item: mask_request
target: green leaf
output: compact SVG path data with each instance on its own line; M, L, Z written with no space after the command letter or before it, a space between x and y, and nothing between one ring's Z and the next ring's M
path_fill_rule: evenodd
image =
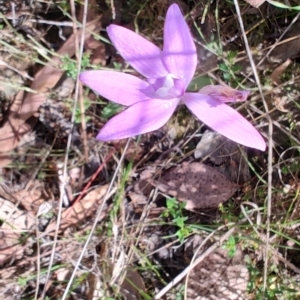
M168 210L172 211L175 207L176 205L176 201L175 203L176 199L174 198L168 198L166 202L166 203Z
M120 105L112 102L109 102L103 109L101 115L102 118L107 119L108 119L113 116L120 112L122 108Z
M208 76L202 76L198 77L195 77L189 85L187 89L189 91L199 91L202 87L213 84L212 83L211 80Z
M182 218L183 217L178 217L174 219L175 224L179 227L182 228L184 226L184 222Z
M269 3L279 8L289 9L294 10L300 11L300 6L294 6L292 7L276 1L268 0L267 0Z

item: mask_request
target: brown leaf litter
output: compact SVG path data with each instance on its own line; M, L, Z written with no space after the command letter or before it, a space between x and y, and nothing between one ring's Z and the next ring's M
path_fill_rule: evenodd
M9 112L8 119L2 128L0 128L0 147L1 151L0 156L0 166L2 167L8 164L10 151L17 147L22 136L32 130L34 123L25 123L29 118L36 115L41 104L45 102L47 95L51 90L57 84L64 72L60 67L61 63L61 57L67 55L71 58L75 53L75 43L82 33L82 28L77 33L70 36L70 37L57 52L58 55L52 58L51 62L40 70L34 77L31 87L35 92L30 92L23 96L23 92L18 93L12 106ZM87 39L91 36L91 32L99 25L99 18L86 25L85 39Z
M209 255L200 263L193 268L190 272L187 279L187 291L188 299L203 300L201 299L212 300L216 300L220 299L225 300L229 300L233 299L240 300L247 299L247 286L249 279L249 271L243 261L243 256L241 251L237 250L233 257L229 258L229 252L225 249L217 249Z
M201 163L195 162L190 163L185 162L180 165L166 172L160 179L155 181L156 187L162 192L177 198L178 200L186 202L186 209L191 210L202 208L214 208L228 200L238 189L240 186L230 181L222 174L212 167Z
M101 204L108 189L108 185L103 185L105 186L100 186L90 192L78 202L77 202L62 213L61 223L59 229L60 232L65 229L71 226L77 225L85 221L89 217L93 216L97 209ZM50 233L56 229L56 221L49 224L46 230L46 233ZM102 218L106 215L108 207L107 206L103 208L103 212L100 218Z
M142 292L146 293L146 289L145 284L143 279L139 273L135 268L128 268L125 270L120 270L119 274L125 273L122 282L117 284L117 287L120 287L120 293L123 297L123 299L130 300L134 300L141 299L140 293ZM100 299L105 299L105 289L102 277L98 275L91 272L89 278L90 290L87 300ZM107 274L110 278L113 274ZM111 269L114 266L110 266Z
M49 199L48 198L45 192L45 187L42 183L37 180L34 180L28 184L28 188L27 188L11 189L5 188L3 184L0 187L0 197L2 197L16 205L20 205L22 207L27 211L34 213L38 211L40 205Z
M23 256L24 248L21 244L20 238L22 233L27 232L35 228L35 216L30 212L23 211L19 209L13 204L7 200L0 198L0 218L4 224L1 225L0 252L0 266L7 262L21 259Z
M35 206L33 210L32 204L36 206L36 201L34 197L36 195L31 191L19 191L20 202L25 203L28 211L17 208L16 205L7 200L0 198L0 218L3 222L1 229L0 256L0 266L7 262L21 259L23 257L24 247L20 244L21 233L31 231L35 228L37 217L36 219L37 210ZM85 222L88 218L93 216L98 208L101 204L107 191L108 185L104 185L94 189L88 193L78 202L64 211L63 210L59 231L62 231L73 226L77 226ZM47 226L45 234L50 234L55 230L57 225L56 221L54 221ZM100 217L100 219L106 216L108 207L104 206L103 213ZM31 203L33 198L35 201Z
M128 192L135 210L146 205L149 196L154 187L156 188L161 192L171 196L175 197L179 200L187 203L184 209L191 210L205 208L216 208L222 203L226 202L241 186L233 182L215 168L199 162L183 162L183 163L166 171L159 179L153 179L154 176L157 171L155 167L150 167L142 172L140 175L140 179L135 183L132 190ZM161 212L161 209L157 209L156 212ZM153 213L156 214L154 209Z

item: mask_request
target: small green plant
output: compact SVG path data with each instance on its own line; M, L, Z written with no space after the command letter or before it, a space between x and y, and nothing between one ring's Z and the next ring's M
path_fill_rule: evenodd
M223 219L225 223L234 223L238 221L242 218L243 218L243 215L241 214L238 216L234 214L235 208L235 203L231 201L228 201L226 204L226 205L221 204L219 205L219 209L222 214L222 219Z
M226 62L220 63L219 66L219 70L223 73L223 77L225 81L229 82L235 77L234 74L239 71L241 70L241 66L235 64L235 59L237 55L237 52L235 51L228 51L227 56L227 58Z
M65 0L63 0L59 2L59 6L60 8L63 12L65 11L69 11L70 9L70 5L69 1Z
M176 291L175 298L176 300L180 300L184 299L184 293L185 287L186 286L182 285L181 286L177 292Z
M180 202L175 198L168 198L167 201L166 206L167 204L167 209L163 212L163 216L168 218L172 217L172 222L179 228L176 233L176 235L181 243L183 243L184 239L189 235L190 235L193 230L186 224L188 217L184 217L183 214L183 209L185 208L186 204L185 202Z
M250 278L248 282L248 293L251 294L252 299L266 299L270 300L281 299L297 299L298 291L293 287L297 287L297 283L293 283L293 280L288 279L281 275L279 276L280 271L276 268L270 268L274 270L269 273L267 280L267 286L264 292L263 285L263 277L262 273L263 271L257 268L251 259L247 254L245 260L249 272Z
M66 55L62 57L62 69L66 72L67 76L72 77L70 78L76 79L78 75L78 70L77 61L73 59L72 59L67 55ZM84 53L86 54L83 54L81 62L81 69L84 70L88 67L90 66L90 54L88 53Z
M237 242L235 237L234 236L230 236L228 240L226 242L223 247L228 251L228 257L230 258L234 257L234 256L236 252L236 246Z
M291 161L290 160L289 165L283 166L281 169L282 174L286 175L295 173L299 173L300 169L300 166L298 161Z
M122 64L121 63L113 62L114 69L120 71L122 67Z
M78 74L76 61L72 59L67 55L66 55L62 57L62 69L66 72L67 76L68 76L74 79L76 78Z
M121 106L118 104L111 102L109 102L103 109L101 113L101 117L106 120L115 115L121 111Z
M81 65L81 69L84 70L88 67L90 67L91 66L90 61L90 53L88 52L84 53L82 56Z

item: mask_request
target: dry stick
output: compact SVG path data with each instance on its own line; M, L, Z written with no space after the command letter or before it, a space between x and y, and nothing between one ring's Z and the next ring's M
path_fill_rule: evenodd
M97 225L98 220L102 212L107 200L119 170L123 161L130 142L130 138L129 138L125 147L122 155L114 173L113 178L112 178L109 186L105 196L101 205L97 211L95 219L89 235L83 248L82 251L70 278L68 282L68 284L62 297L61 300L65 300L68 295L68 292L71 286L75 276L83 257L89 243L93 235Z
M233 227L224 234L219 240L219 241L214 244L210 247L200 256L190 265L172 281L159 292L154 298L156 300L162 299L163 296L173 287L177 284L196 266L201 262L210 254L214 251L225 241L233 234L236 229L237 228Z
M61 22L48 20L31 19L30 19L28 20L27 21L27 22L31 22L41 24L46 24L53 25L59 27L59 26L72 27L74 26L74 22L70 22L66 21ZM80 26L77 24L78 27L82 27Z
M114 21L116 17L116 13L114 4L114 0L110 0L111 9L112 13L112 18Z
M266 239L265 243L266 243L265 251L264 280L263 289L265 293L267 283L268 259L270 231L270 225L272 194L272 170L273 142L272 138L273 130L273 125L272 120L270 116L268 107L263 93L262 88L256 67L254 62L245 31L238 1L239 0L234 0L234 3L242 35L244 41L247 54L252 68L256 83L257 83L267 116L268 122L268 138L269 142L268 155L268 184L267 207L267 226Z

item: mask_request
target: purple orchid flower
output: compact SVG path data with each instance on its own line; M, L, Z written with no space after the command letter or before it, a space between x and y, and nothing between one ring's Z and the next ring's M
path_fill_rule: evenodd
M122 57L137 71L147 79L145 80L122 72L100 70L85 71L80 74L80 80L85 84L102 96L116 103L129 107L124 111L110 119L101 130L97 136L98 141L106 141L120 139L134 136L156 130L163 126L172 115L181 100L194 115L214 130L234 141L243 145L259 149L265 151L266 145L262 137L258 132L248 121L232 108L224 103L228 102L245 101L248 95L248 91L240 91L218 85L204 87L197 94L185 92L194 75L197 63L196 47L187 24L177 4L172 4L167 11L164 29L164 45L162 50L149 41L132 31L117 25L111 25L106 28L112 42Z

